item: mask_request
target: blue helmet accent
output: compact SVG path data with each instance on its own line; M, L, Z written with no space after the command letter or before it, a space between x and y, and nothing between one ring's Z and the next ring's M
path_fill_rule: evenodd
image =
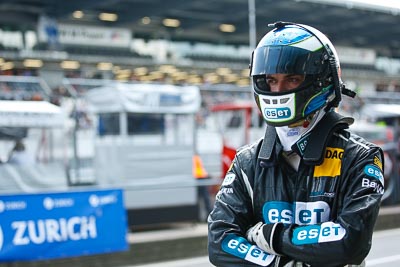
M290 26L288 26L284 28L277 28L272 31L268 34L263 37L259 43L257 47L266 46L289 45L303 41L313 36L312 34L304 29L296 27ZM290 29L290 31L287 30Z
M333 87L334 86L330 85L326 88L324 88L322 92L311 99L311 101L306 106L303 114L307 116L318 110L326 104L328 100L327 100L329 96L333 93Z

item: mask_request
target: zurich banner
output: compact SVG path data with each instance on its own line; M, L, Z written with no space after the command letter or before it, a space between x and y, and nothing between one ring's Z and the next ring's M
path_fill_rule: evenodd
M126 215L123 203L123 195L122 190L115 189L111 190L81 191L61 193L23 194L0 196L0 261L28 261L106 253L127 250L128 246L126 239L127 229Z

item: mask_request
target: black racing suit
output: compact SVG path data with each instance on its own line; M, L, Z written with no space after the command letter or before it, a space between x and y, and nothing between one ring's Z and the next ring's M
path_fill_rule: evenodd
M383 154L380 148L345 130L341 130L334 133L327 142L324 152L323 163L319 165L308 165L301 159L298 170L291 167L283 157L282 147L277 140L274 145L274 158L270 164L260 164L259 154L263 139L239 149L216 197L215 205L208 219L209 230L208 241L209 256L211 263L217 266L283 266L285 262L292 261L299 262L307 266L343 266L347 264L360 264L367 255L370 249L373 230L378 214L380 203L384 190L383 167ZM260 221L266 224L281 222L285 224L284 230L281 232L274 248L279 255L270 255L247 241L246 231Z

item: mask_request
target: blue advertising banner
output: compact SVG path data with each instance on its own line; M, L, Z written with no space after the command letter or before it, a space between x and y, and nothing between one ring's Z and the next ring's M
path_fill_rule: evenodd
M123 193L121 189L112 190L80 191L59 193L24 194L0 196L0 261L18 261L39 260L115 252L129 249L126 239L127 229L127 221L123 201Z

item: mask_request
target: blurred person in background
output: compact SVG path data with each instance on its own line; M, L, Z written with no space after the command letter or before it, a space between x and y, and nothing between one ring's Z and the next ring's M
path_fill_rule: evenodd
M35 162L35 156L27 150L22 140L17 140L10 154L8 161L8 163L22 165L33 165Z
M350 117L344 117L335 111L343 94L354 97L354 92L346 88L340 78L340 64L335 48L324 34L312 27L293 23L278 22L271 25L275 28L265 35L253 53L250 67L255 100L268 126L263 139L239 149L216 197L215 205L208 219L209 230L208 245L210 262L217 266L362 266L371 246L372 235L384 190L383 167L383 154L381 148L350 132L347 128L354 120Z

